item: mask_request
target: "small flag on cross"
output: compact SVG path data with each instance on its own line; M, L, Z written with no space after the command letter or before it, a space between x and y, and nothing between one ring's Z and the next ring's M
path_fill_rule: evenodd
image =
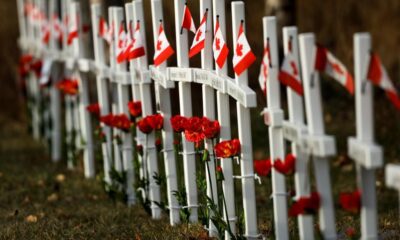
M256 59L255 55L254 54L251 49L247 39L244 33L243 22L240 25L234 54L233 61L234 72L239 76L253 64Z
M205 40L207 28L207 19L208 9L207 9L203 16L202 20L199 27L196 32L192 45L189 51L189 58L191 58L199 53L204 49L205 45Z
M154 58L153 58L155 67L156 66L158 66L168 59L170 56L174 54L174 51L169 42L166 36L163 28L162 23L160 23L159 32L159 33L155 50Z

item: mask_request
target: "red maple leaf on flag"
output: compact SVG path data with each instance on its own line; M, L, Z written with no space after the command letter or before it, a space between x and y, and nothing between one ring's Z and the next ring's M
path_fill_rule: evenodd
M240 57L241 56L243 55L242 49L243 51L243 45L242 44L238 44L236 50L236 55Z
M218 38L216 38L216 49L219 50L220 50L220 39Z
M161 50L162 42L163 41L157 41L157 50L160 51Z
M335 63L330 63L333 70L340 75L343 75L344 73L342 69L339 64Z
M199 30L196 36L196 41L200 41L199 40L202 34L202 32L203 31Z
M292 68L293 73L296 77L298 74L298 70L296 65L295 62L291 61L293 62L290 62L290 64Z

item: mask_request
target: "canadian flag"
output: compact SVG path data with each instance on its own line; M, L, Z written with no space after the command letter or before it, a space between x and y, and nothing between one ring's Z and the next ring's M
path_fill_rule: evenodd
M262 61L260 69L259 78L259 83L264 95L266 95L267 85L267 80L269 72L269 70L271 62L270 50L269 41L267 41L266 45L264 48L264 52Z
M43 24L42 29L43 34L42 38L42 42L46 45L49 43L51 34L51 30L50 26L47 21Z
M285 85L289 87L299 95L302 96L303 94L303 89L302 84L300 79L300 75L299 68L292 53L290 51L285 57L278 77L280 82Z
M107 23L105 19L102 17L100 17L99 22L99 36L103 38L109 44L111 44L113 37L114 32L113 25L112 23L110 28L109 28Z
M202 48L203 50L205 46L205 39L207 28L206 30L207 22L207 17L208 9L204 14L201 22L199 27L196 32L192 45L189 51L189 58L191 58L201 52Z
M320 46L316 46L315 55L316 53L315 62L315 70L322 72L324 72L329 76L335 79L341 84L352 94L354 94L354 82L353 78L344 65L331 53L325 48Z
M126 48L129 46L128 43L128 38L126 32L122 23L121 22L120 28L118 34L118 40L116 49L117 63L121 63L127 60L127 50L130 51Z
M78 19L75 20L77 21L72 21L68 20L68 24L71 24L71 26L68 33L67 42L68 45L71 45L74 39L78 37Z
M187 8L187 3L185 3L184 10L184 11L181 28L181 33L184 28L194 33L196 33L196 28L193 20L192 15L188 7Z
M213 45L214 58L219 68L222 68L224 65L228 56L229 50L225 41L224 38L222 31L221 31L219 22L218 17L217 17L215 29L215 35Z
M54 34L54 37L60 41L62 40L63 36L64 26L58 15L54 14L52 18L52 26Z
M172 55L174 54L174 51L169 42L165 34L165 33L161 23L160 25L159 29L159 33L155 50L154 58L153 58L155 67L156 66L158 66L161 64L166 60Z
M131 61L131 59L135 59L140 57L145 56L145 49L143 43L141 34L140 29L140 22L138 21L135 28L134 35L132 40L131 45L132 46L128 54L128 57Z
M252 65L256 59L256 58L251 49L246 37L244 33L243 24L242 22L239 28L238 36L236 45L233 60L233 64L234 70L237 76L238 76Z
M370 59L367 78L375 85L379 86L381 88L385 91L387 96L397 109L400 110L400 99L396 89L393 84L388 75L386 70L382 64L380 58L376 54L372 53Z

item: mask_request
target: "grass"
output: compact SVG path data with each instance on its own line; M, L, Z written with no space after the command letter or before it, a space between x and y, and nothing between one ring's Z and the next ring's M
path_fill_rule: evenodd
M51 163L43 146L35 142L26 134L26 130L19 124L7 123L7 128L1 128L0 156L0 239L137 239L206 239L207 235L199 225L171 227L166 217L160 220L151 220L141 206L130 208L121 203L113 203L104 192L99 181L95 179L91 180L84 179L82 170L70 171L66 170L64 163L57 164Z

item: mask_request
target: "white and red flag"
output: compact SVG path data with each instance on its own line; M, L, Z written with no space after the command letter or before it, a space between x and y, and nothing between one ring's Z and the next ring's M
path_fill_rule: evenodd
M51 27L48 23L47 20L42 26L42 41L46 46L49 43L51 35Z
M321 72L325 72L329 76L335 79L341 84L352 94L354 94L354 82L353 78L345 66L330 52L325 48L320 46L316 46L315 55L316 53L315 62L315 70Z
M302 96L303 94L303 87L301 81L299 69L299 67L295 60L294 56L291 51L290 49L289 51L285 57L278 76L280 82L285 85L289 87L299 95Z
M122 23L121 22L120 28L118 34L118 38L117 45L116 49L117 63L121 63L127 60L127 53L129 50L127 49L129 45L128 44L128 39L127 34Z
M131 42L131 47L129 51L128 56L129 60L138 58L144 56L145 56L145 49L143 43L142 36L140 30L140 23L138 20L134 33L133 38Z
M196 29L192 15L188 7L187 8L187 3L185 3L183 16L181 28L181 33L184 28L191 32L196 33Z
M267 85L267 80L271 63L271 59L269 42L268 40L264 49L263 57L260 69L259 78L259 83L264 95L266 95Z
M396 89L393 84L388 75L386 70L382 64L380 58L376 54L372 53L370 59L367 78L375 85L378 86L383 89L386 93L386 94L389 99L398 110L400 110L400 99Z
M78 19L75 20L77 21L71 21L70 19L66 21L72 26L69 29L67 39L67 44L70 45L71 45L74 39L78 37Z
M154 58L153 58L155 67L156 66L158 66L168 59L170 56L174 54L174 51L169 42L166 36L161 22L159 29L159 33L155 50Z
M109 44L111 44L113 37L114 31L113 24L109 27L106 21L103 17L100 17L99 22L99 36L105 40Z
M207 18L208 10L206 10L206 11L204 14L199 27L196 32L193 42L189 51L189 58L191 58L199 53L204 49L205 45L205 40L207 28L206 29L207 23Z
M215 29L215 33L213 45L214 58L219 68L222 68L224 65L228 56L229 50L225 41L224 38L222 31L221 32L219 21L217 16Z
M234 72L235 72L237 76L239 76L253 64L256 59L256 58L251 49L246 37L244 33L243 25L243 21L240 25L234 54L233 61Z
M52 27L54 35L54 38L60 41L62 41L63 38L64 26L61 20L57 14L54 14L52 18Z

